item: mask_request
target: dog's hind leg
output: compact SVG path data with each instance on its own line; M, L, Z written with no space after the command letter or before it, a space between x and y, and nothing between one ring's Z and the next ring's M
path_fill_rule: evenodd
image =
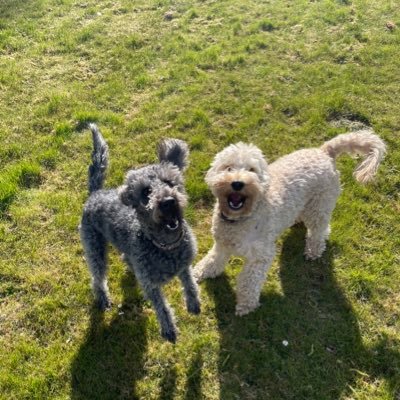
M85 252L85 256L92 278L92 287L96 302L99 308L104 311L111 306L111 302L109 299L109 293L106 274L107 274L107 264L106 260L107 252L107 244L105 239L101 233L97 232L89 225L82 224L80 230L81 234L81 238Z
M188 312L195 314L199 314L200 310L199 289L189 269L185 269L179 274L179 278L181 281L183 286L185 297Z
M329 222L330 218L325 218L320 220L318 224L306 224L307 228L306 244L304 254L307 260L313 260L317 259L321 257L326 248L326 242L328 238L330 233L330 229Z
M225 248L216 242L207 254L194 268L193 274L197 282L201 282L203 280L207 278L213 278L219 276L224 270L225 266L229 259L230 254Z
M326 247L326 242L329 236L330 230L329 224L340 190L338 186L336 189L332 187L331 189L316 197L310 202L302 213L301 218L307 229L306 244L304 253L306 258L310 260L314 260L321 257Z
M167 340L175 344L177 337L177 330L175 325L172 311L161 292L160 287L144 287L145 297L152 302L155 309L157 318L161 326L161 335Z
M247 314L255 309L259 306L259 299L263 285L266 279L266 275L271 265L275 252L275 246L272 244L265 250L261 256L257 257L257 254L253 254L252 259L248 258L242 270L237 279L237 296L236 315L242 316Z

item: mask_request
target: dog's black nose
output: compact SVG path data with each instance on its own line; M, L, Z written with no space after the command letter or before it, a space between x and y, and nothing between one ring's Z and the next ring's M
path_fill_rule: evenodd
M237 191L241 190L244 186L244 182L239 181L235 181L231 183L232 188L236 191Z
M159 206L161 210L165 212L171 210L171 209L176 203L176 202L175 198L171 197L167 197L167 198L160 202Z

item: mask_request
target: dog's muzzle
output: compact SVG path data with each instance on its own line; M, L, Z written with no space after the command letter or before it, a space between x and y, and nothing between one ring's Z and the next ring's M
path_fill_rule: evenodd
M163 222L168 231L176 231L180 227L181 223L181 219L180 212L177 200L171 196L162 200L159 204L159 208L161 212Z
M232 210L236 211L241 209L244 205L246 198L240 191L244 188L245 184L244 182L240 181L232 181L231 186L234 191L234 192L230 193L227 198L229 208Z

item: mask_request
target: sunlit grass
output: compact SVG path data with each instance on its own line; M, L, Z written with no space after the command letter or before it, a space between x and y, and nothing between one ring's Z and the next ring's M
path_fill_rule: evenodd
M388 20L400 27L400 11L394 2L350 0L247 1L93 0L0 0L0 398L9 399L316 399L396 399L400 394L399 199L400 177L399 125L399 28L387 28ZM343 157L337 162L342 175L343 191L334 214L329 249L320 262L308 263L302 257L304 233L299 226L285 233L279 243L279 251L262 294L262 306L254 313L241 319L234 316L235 279L243 262L235 257L225 276L202 285L202 315L195 318L186 312L179 283L174 281L164 289L176 313L180 336L176 347L160 340L155 314L114 250L110 252L110 286L114 307L103 316L93 309L90 284L77 229L86 195L87 171L91 149L90 135L85 129L87 122L97 122L110 146L111 163L106 186L119 186L128 168L156 161L155 145L163 137L177 137L188 141L191 153L186 185L191 199L186 216L197 234L200 259L212 245L210 230L213 199L203 180L213 155L229 143L246 140L259 146L270 161L301 147L315 146L345 130L340 121L368 123L387 142L389 153L374 183L364 188L354 182L351 174L356 161Z

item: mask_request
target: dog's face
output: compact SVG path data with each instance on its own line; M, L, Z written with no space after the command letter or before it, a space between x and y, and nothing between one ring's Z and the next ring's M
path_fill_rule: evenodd
M206 181L218 201L219 208L223 216L233 220L251 215L254 208L265 191L268 185L267 164L260 149L253 145L249 145L241 143L229 146L217 154L206 176Z
M160 163L129 171L126 177L125 183L119 190L120 199L125 205L136 209L138 217L141 221L142 227L152 238L158 242L167 244L171 242L182 233L183 210L187 203L187 198L184 186L183 172L187 164L188 148L185 142L173 138L162 142L158 149L158 154Z

